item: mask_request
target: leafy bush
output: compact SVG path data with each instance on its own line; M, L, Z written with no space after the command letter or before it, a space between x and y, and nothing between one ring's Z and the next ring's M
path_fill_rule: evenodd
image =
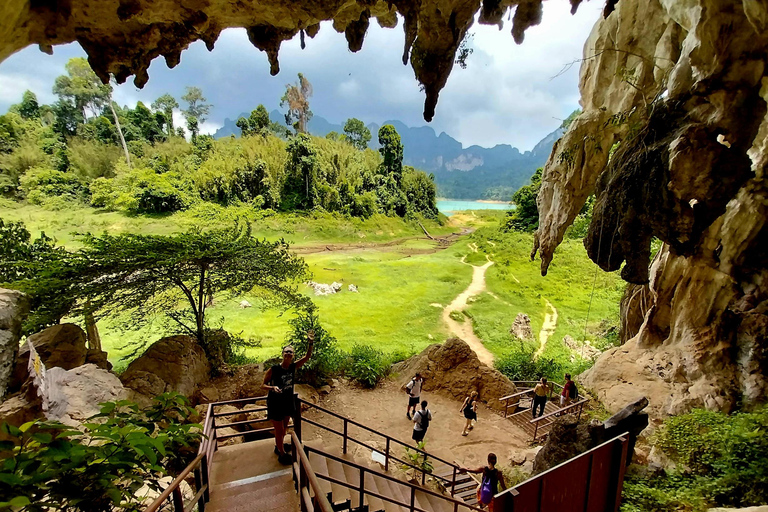
M514 381L532 381L540 379L543 376L551 380L561 380L564 372L563 366L556 360L543 357L535 358L533 350L521 346L520 350L508 352L504 354L494 362L496 369Z
M341 366L342 356L337 347L337 340L323 328L315 311L311 309L307 311L300 312L289 322L290 330L286 338L286 344L293 345L296 357L303 356L308 348L307 332L314 329L315 337L313 353L311 358L298 372L298 380L315 386L324 384L334 375L338 372Z
M194 411L182 395L167 393L157 397L151 407L143 410L130 401L101 403L101 412L77 429L59 423L36 420L26 423L19 428L3 423L0 430L10 440L0 441L0 451L9 454L0 467L0 509L33 511L62 510L97 512L119 510L140 510L140 497L135 493L145 485L155 492L162 492L161 478L179 473L195 455L195 448L202 436L200 425L185 422Z
M649 478L642 474L630 474L625 486L622 512L681 510L702 511L712 507L744 507L765 504L768 500L768 407L764 406L752 413L737 413L730 416L717 412L700 410L667 419L656 435L656 446L677 465L677 469L660 473Z
M369 345L354 345L349 355L345 370L346 376L354 380L367 387L375 387L378 382L388 374L390 368L390 364L388 359L383 352Z
M43 204L47 198L62 196L70 200L82 200L86 198L88 194L88 190L87 186L77 175L44 167L36 167L29 170L20 180L21 188L25 195L28 201L34 204Z

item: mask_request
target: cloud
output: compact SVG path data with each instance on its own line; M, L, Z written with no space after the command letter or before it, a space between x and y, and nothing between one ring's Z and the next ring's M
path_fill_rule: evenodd
M202 42L193 43L182 55L180 65L168 70L163 59L156 59L149 70L150 80L142 91L127 83L115 88L114 97L118 103L133 106L139 100L148 105L161 94L169 93L180 99L186 86L199 86L213 107L210 118L201 128L205 132L223 124L225 118L234 119L262 103L270 110L277 108L286 84L295 82L300 71L308 77L314 89L311 107L314 113L336 124L354 116L368 123L397 119L412 127L425 125L422 115L424 98L410 66L403 66L401 59L404 34L401 23L394 29L383 29L372 22L361 52L349 53L344 35L336 32L330 23L323 23L315 39L306 38L306 50L301 50L298 38L283 43L280 54L281 72L277 77L270 76L266 55L250 44L244 29L230 29L222 33L213 52L208 52ZM584 2L575 16L570 15L568 2L545 2L542 25L528 29L523 45L515 45L510 34L511 22L502 28L475 24L472 28L474 53L469 57L467 69L455 67L440 97L435 118L431 125L438 133L443 131L465 144L487 146L504 143L526 150L554 129L578 104L578 65L555 77L563 66L581 57L583 44L600 12L600 5ZM54 101L51 89L55 77L64 72L64 65L71 56L85 56L77 44L56 47L53 57L28 47L0 64L0 112L19 100L24 90L32 89L44 103Z

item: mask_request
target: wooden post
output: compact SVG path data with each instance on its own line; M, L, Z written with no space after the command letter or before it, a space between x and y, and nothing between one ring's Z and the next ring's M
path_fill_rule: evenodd
M293 420L294 422L294 431L301 442L302 440L302 436L301 413L301 403L298 396L298 393L294 393L294 405L295 411Z
M345 454L347 453L348 427L348 422L346 418L344 418L343 429L343 442L342 453Z
M456 466L453 466L453 470L451 486L450 495L454 497L455 486L456 482L457 470Z
M201 462L201 469L202 483L207 486L203 496L205 502L210 501L210 491L208 469L208 457L206 453L203 458Z
M203 487L202 475L200 466L194 470L194 478L197 492ZM204 512L205 508L205 493L201 494L197 501L198 509L199 512ZM204 462L204 458L203 460L200 462Z
M509 399L508 398L505 400L505 404L504 415L505 419L507 418L508 414Z
M535 429L533 439L534 443L536 441L537 433L539 422L535 422Z
M426 471L422 464L422 483L421 481L422 486L425 485L426 475ZM427 454L425 452L424 455L423 462L426 462L427 458Z
M388 471L389 456L390 448L390 439L388 436L386 440L385 457L385 464L384 468L385 472Z
M415 500L415 487L411 486L410 504L409 508L410 512L414 512Z

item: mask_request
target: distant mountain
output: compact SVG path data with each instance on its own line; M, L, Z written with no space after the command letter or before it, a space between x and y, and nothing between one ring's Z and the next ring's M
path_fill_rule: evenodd
M409 127L400 121L395 120L382 123L393 125L400 135L404 146L404 163L434 174L439 196L454 199L485 199L508 200L519 187L525 184L538 167L543 166L550 154L554 144L564 133L563 128L558 128L543 139L530 151L522 153L516 148L505 144L497 145L491 148L486 148L475 145L464 149L461 143L444 132L438 134L429 126ZM313 135L322 137L332 131L343 133L343 126L334 124L319 116L313 116L308 125L308 131ZM215 139L240 134L234 120L226 119L223 127L214 134ZM373 137L369 145L373 149L379 149L377 135L380 125L371 122L368 127ZM284 115L274 109L269 115L273 122L284 123Z

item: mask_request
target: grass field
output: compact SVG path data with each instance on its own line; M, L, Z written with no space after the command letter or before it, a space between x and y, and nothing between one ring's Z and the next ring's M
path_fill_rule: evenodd
M91 232L168 234L198 226L211 227L229 225L237 219L248 219L256 236L274 239L284 237L303 255L317 283L341 282L344 286L339 294L314 297L324 326L338 339L340 348L347 350L358 343L373 345L386 351L418 352L431 343L443 341L448 333L441 319L442 309L469 285L473 271L468 264L483 265L489 257L494 263L486 272L487 292L475 297L467 309L476 333L496 356L521 348L508 331L518 312L528 313L536 336L541 328L548 300L558 311L557 327L542 355L566 362L572 356L561 340L567 334L582 340L594 282L595 283L586 337L594 340L599 336L602 321L615 324L618 318L618 303L623 285L617 275L596 272L580 241L567 241L557 250L548 277L539 276L539 262L529 260L532 235L521 233L501 233L497 228L506 213L492 210L458 213L447 222L423 221L432 235L444 235L464 229L475 230L447 248L425 238L418 222L378 216L363 220L324 214L275 214L264 217L257 212L235 207L182 212L165 217L131 216L85 208L51 211L38 207L4 202L0 204L0 218L24 222L34 235L42 230L70 249L79 247L77 233ZM208 312L209 323L262 343L260 348L249 349L248 355L261 360L278 354L294 312L263 309L257 296L220 297ZM99 323L104 345L118 370L137 354L136 344L150 343L163 335L162 321L138 330L122 329L106 320ZM131 325L130 314L120 316L119 325ZM239 308L241 299L250 301L252 308ZM359 293L348 292L348 284L357 285Z

